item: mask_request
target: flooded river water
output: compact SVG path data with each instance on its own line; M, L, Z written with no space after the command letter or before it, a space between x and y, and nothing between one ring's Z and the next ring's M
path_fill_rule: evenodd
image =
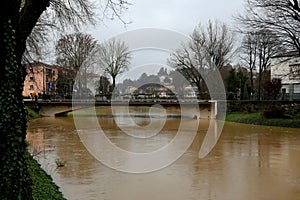
M172 200L285 200L295 200L300 199L300 129L295 129L247 125L235 123L225 123L222 133L217 143L209 154L201 160L198 155L211 119L199 119L199 127L194 141L183 155L174 163L158 171L138 174L126 173L112 169L102 164L89 153L81 140L78 134L72 117L45 117L30 122L27 136L31 150L42 166L53 178L67 199L72 200ZM127 116L119 116L115 118L108 116L98 116L98 121L106 135L113 143L123 149L133 151L146 152L153 151L170 142L175 136L182 120L175 117L167 118L158 134L145 141L138 138L133 138L123 133L118 126L119 122ZM135 116L134 121L141 127L145 126L143 134L148 131L149 117ZM58 168L55 162L58 159L66 162L66 166ZM129 125L125 128L135 134L136 128ZM162 123L162 119L157 118L152 121L153 125ZM84 115L82 117L86 119L92 116ZM187 118L185 123L192 119Z

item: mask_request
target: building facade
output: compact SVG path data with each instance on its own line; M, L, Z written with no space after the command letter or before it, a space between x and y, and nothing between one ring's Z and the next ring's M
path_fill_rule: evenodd
M289 100L300 100L300 58L299 54L295 53L288 53L290 54L276 56L272 58L270 63L271 65L271 79L276 78L277 78L281 79L282 83L282 87L281 91L284 99Z
M59 66L44 64L46 63L36 62L32 62L34 63L27 64L24 66L26 69L27 74L24 82L23 95L25 97L31 97L36 96L36 95L40 97L43 95L56 95L58 94L57 89L57 81L59 74L60 73L67 74L71 71L69 70ZM68 80L68 87L73 87L72 86L72 80ZM67 90L72 92L72 88L71 88Z

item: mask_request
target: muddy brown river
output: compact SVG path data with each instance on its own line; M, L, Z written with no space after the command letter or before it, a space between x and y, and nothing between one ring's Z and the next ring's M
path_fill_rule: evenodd
M126 173L111 168L103 164L90 153L79 136L72 117L45 117L30 122L28 129L28 139L32 153L46 171L53 177L54 181L60 188L65 197L70 200L216 200L295 200L300 199L300 130L285 128L249 125L234 123L225 123L222 133L215 146L205 158L199 158L199 151L206 135L211 120L207 118L196 120L199 124L196 135L192 143L182 156L170 165L156 171L145 173ZM148 116L142 116L140 112L134 116L132 122L126 119L130 116L122 115L115 117L104 115L105 111L101 115L97 115L97 119L104 133L114 145L131 152L150 152L162 147L170 142L176 136L180 122L186 126L195 119L190 118L182 119L176 118L176 112L173 112L174 116L163 120L163 127L156 135L145 138L137 138L123 133L119 127L121 123L130 133L147 135L147 130L162 124L162 119L158 115L153 118ZM65 166L57 168L56 160L67 162ZM82 119L86 120L94 117L89 115L81 113ZM106 157L114 159L114 152L106 152ZM139 129L132 125L133 122L139 125ZM154 127L148 127L149 123ZM190 134L187 129L186 135Z

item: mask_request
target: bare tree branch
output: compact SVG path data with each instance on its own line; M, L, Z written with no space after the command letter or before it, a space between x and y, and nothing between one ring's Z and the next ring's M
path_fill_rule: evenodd
M112 39L104 43L99 46L99 52L100 62L105 72L111 76L113 81L112 86L114 90L115 84L115 80L117 76L123 73L128 69L128 65L130 64L131 54L129 50L128 46L126 46L125 42L119 41L121 40Z
M253 32L261 30L267 30L271 31L276 35L277 35L282 42L291 51L297 50L300 56L300 17L299 0L246 0L246 6L245 13L240 15L236 17L237 22L238 22L242 32Z
M191 35L191 39L187 45L183 44L181 48L176 50L171 56L168 60L169 65L174 68L182 74L192 85L197 87L200 93L203 89L203 76L209 73L209 70L216 70L209 67L212 66L216 66L220 69L229 61L232 55L233 49L233 36L226 25L218 22L212 23L210 20L206 28L200 24L196 27Z
M69 34L61 37L61 38L56 45L57 63L68 68L74 72L71 78L74 80L76 75L78 79L77 84L78 90L77 94L81 97L84 95L84 91L87 92L87 74L89 69L93 66L93 62L91 62L95 56L97 51L97 43L95 39L91 35L80 33L73 34Z
M108 15L116 17L125 24L129 23L122 19L122 13L131 5L129 2L122 0L103 0L101 5L97 5L95 0L40 0L40 2L44 2L44 9L40 10L41 6L30 1L35 1L37 0L23 1L20 7L20 12L22 15L20 23L21 25L28 24L28 21L32 21L31 27L23 27L21 32L23 40L27 40L27 53L32 53L38 56L41 54L41 45L48 41L49 33L53 34L57 31L72 30L78 31L82 25L90 24L95 25L97 16L96 18L95 10L100 8L96 6L102 7L103 11L103 16L108 17ZM32 4L32 8L28 6ZM31 13L38 13L35 15Z

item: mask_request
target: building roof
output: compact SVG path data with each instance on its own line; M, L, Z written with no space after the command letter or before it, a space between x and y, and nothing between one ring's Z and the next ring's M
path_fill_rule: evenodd
M275 58L290 57L299 57L300 56L300 52L298 51L289 51L291 52L280 53L271 57L271 58Z
M62 66L51 64L47 64L39 61L36 61L22 65L24 66L35 67L44 66L48 68L54 68L67 71L73 71L70 69Z

